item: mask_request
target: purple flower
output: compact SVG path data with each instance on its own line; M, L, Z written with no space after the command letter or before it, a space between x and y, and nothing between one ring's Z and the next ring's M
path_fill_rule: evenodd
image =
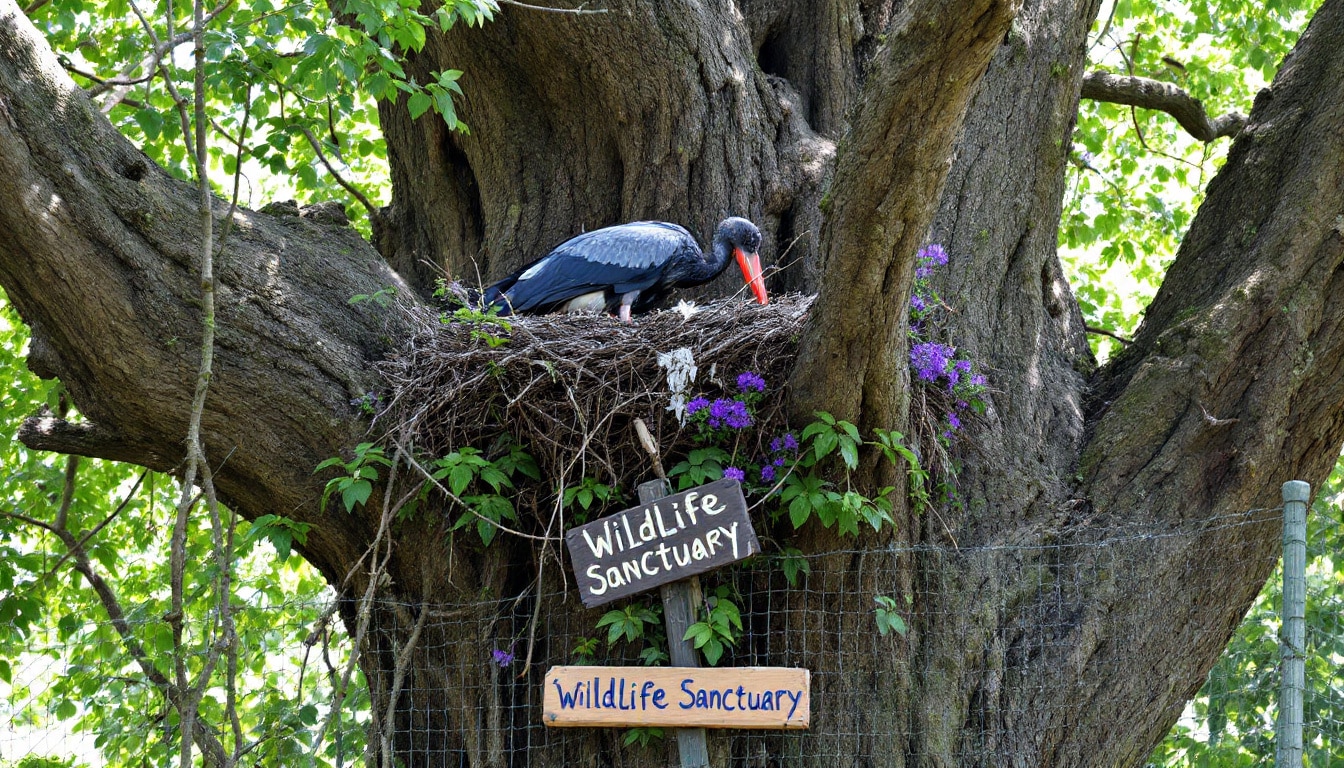
M964 400L957 400L955 407L959 410L963 410L969 407L969 403Z
M971 373L972 365L969 360L961 360L956 362L955 369L964 373Z
M953 413L949 413L947 417L948 424L952 431L961 428L962 424L958 416Z
M774 459L771 463L772 466L777 467L783 467L786 462L783 457L779 457Z
M926 265L920 265L916 267L915 275L916 279L923 279L925 280L931 277L933 273L933 267Z
M771 465L766 465L760 469L760 477L762 482L774 482L776 475L775 467Z
M982 374L975 374L970 379L970 384L977 387L983 387L987 385L987 377Z
M783 438L783 448L787 450L794 451L798 450L799 446L798 442L794 435L790 432L785 434Z
M948 264L948 255L944 248L939 244L934 243L926 246L919 251L918 255L919 259L930 265L942 266Z
M739 468L730 466L724 469L723 474L724 479L731 479L742 483L745 479L745 472Z
M739 391L746 392L749 390L754 390L758 392L763 392L765 388L765 382L763 378L755 373L749 371L741 374L737 377L737 386Z
M911 309L917 312L924 312L927 308L927 304L923 297L917 293L912 295L910 301L910 305Z
M752 419L745 403L737 400L723 399L717 399L710 405L707 423L712 428L718 428L725 425L731 428L738 429L749 427L752 423Z
M703 397L698 397L686 403L686 414L693 414L710 406L709 401Z
M918 378L925 381L934 382L948 371L948 366L955 351L952 347L934 342L923 342L912 346L910 353L911 366L915 369Z
M502 668L506 668L514 661L515 657L511 647L510 651L505 651L498 649L492 651L493 662L497 664Z

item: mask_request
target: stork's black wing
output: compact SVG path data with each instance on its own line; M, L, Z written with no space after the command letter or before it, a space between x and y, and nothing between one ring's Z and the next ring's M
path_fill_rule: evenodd
M560 245L547 255L527 265L487 289L483 298L486 305L498 306L504 312L547 312L576 297L598 291L606 293L610 309L624 294L634 291L663 293L659 285L667 265L679 258L699 257L699 250L689 232L680 226L662 222L634 222L584 233Z

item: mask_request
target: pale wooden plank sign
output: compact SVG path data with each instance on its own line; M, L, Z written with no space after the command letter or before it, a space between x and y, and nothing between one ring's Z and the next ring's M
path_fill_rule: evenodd
M736 480L724 479L648 502L565 532L565 540L584 605L591 608L665 584L712 570L755 554L761 549L750 521L740 484Z
M643 726L772 729L807 729L810 722L810 670L801 668L741 667L721 668L562 666L552 667L545 676L543 701L545 725L556 727L638 727Z

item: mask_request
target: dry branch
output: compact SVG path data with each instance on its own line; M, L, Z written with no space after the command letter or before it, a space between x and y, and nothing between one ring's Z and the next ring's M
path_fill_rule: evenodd
M1142 77L1116 75L1107 72L1095 71L1084 76L1081 94L1083 98L1162 111L1174 117L1183 128L1198 140L1207 143L1226 136L1231 137L1240 132L1246 121L1245 116L1237 112L1231 112L1210 120L1201 102L1173 84Z

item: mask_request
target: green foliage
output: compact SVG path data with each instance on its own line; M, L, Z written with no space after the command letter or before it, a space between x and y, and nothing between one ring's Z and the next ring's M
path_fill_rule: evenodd
M853 470L858 467L858 446L862 443L857 427L848 421L837 420L827 412L816 412L817 420L804 428L801 435L802 442L806 443L810 440L814 455L814 462L819 461L839 449L846 469Z
M62 759L32 755L28 755L11 764L13 768L85 768L88 763L78 762L72 757Z
M664 729L655 727L643 727L639 728L632 728L625 731L623 738L623 743L626 747L637 743L642 748L648 747L650 743L663 740L664 734Z
M276 551L279 560L284 561L289 557L293 543L297 541L300 545L306 544L308 532L312 524L299 522L283 516L268 514L259 517L250 523L242 539L244 546L249 546L262 539L270 541Z
M908 629L905 621L899 614L896 600L888 596L875 596L874 600L878 607L874 611L880 636L885 636L894 631L902 637L906 635Z
M1206 146L1187 134L1169 114L1086 100L1081 103L1067 173L1067 190L1059 238L1061 254L1087 324L1128 336L1135 331L1203 197L1205 185L1223 164L1230 141L1223 139ZM1117 0L1109 22L1104 9L1089 41L1089 70L1102 69L1170 82L1201 100L1211 118L1233 110L1248 114L1255 94L1266 85L1321 0L1278 0L1265 4L1239 0L1191 0L1174 4L1155 0ZM1105 336L1093 335L1093 348L1102 358L1114 352L1118 343Z
M707 597L705 601L706 609L702 619L690 625L687 629L682 639L692 641L695 648L701 651L710 666L716 666L728 646L733 646L743 630L743 626L739 608L729 597L730 592L727 586L719 586L714 595Z
M1251 607L1196 697L1187 706L1184 714L1152 754L1148 762L1155 766L1245 766L1270 764L1275 753L1275 724L1279 686L1282 568L1281 562ZM1339 687L1340 662L1344 659L1344 460L1339 461L1317 496L1307 515L1307 592L1304 709L1304 766L1344 766L1344 690Z
M511 323L499 317L500 308L492 306L484 310L480 310L469 307L458 308L450 315L441 316L442 323L462 323L471 326L470 338L483 342L492 349L500 347L507 343L512 329Z
M576 665L590 665L594 663L595 656L600 642L599 638L580 638L575 647L571 650L571 654L574 658L572 663Z
M354 450L355 458L348 462L339 457L333 457L323 461L315 469L314 473L333 467L338 467L345 474L328 480L321 501L321 508L325 511L330 496L334 493L339 493L343 504L348 512L353 512L357 506L364 505L371 494L374 484L379 478L378 466L390 466L391 462L386 456L383 448L376 446L372 443L366 442L357 445Z
M620 609L615 609L608 612L597 622L596 628L608 627L607 644L613 645L623 638L628 643L645 637L645 625L658 625L661 621L661 612L640 604L632 604Z
M430 30L445 30L460 22L476 26L492 19L498 5L492 0L447 0L427 16L414 0L348 0L339 23L326 3L277 3L272 0L217 4L205 28L205 101L213 122L207 160L215 184L241 170L248 176L243 203L255 208L270 200L296 197L304 201L344 198L347 194L327 166L375 199L387 195L386 151L378 129L377 98L401 103L416 116L432 110L452 129L465 131L452 99L462 94L459 69L433 73L427 82L417 82L402 66L402 56L423 49ZM183 179L194 176L177 104L164 79L171 78L185 101L194 98L190 55L146 56L168 37L167 19L160 9L148 6L143 22L120 0L96 8L80 0L54 0L33 4L30 18L47 36L80 86L97 89L102 104L116 99L108 118L157 163ZM180 35L191 28L191 4L174 4L173 32ZM115 97L100 83L118 76L134 82ZM357 208L355 225L368 232L367 211ZM231 180L215 190L226 197L232 192Z
M781 550L779 557L780 566L790 587L798 587L799 576L811 574L810 564L803 552L795 547L786 547Z
M516 489L515 480L520 475L536 480L540 480L540 471L531 455L521 446L511 441L505 441L496 446L499 452L493 460L478 449L466 447L431 462L433 480L425 482L420 495L422 499L434 486L434 481L445 481L455 503L460 503L462 510L452 526L453 531L473 524L484 546L491 543L505 520L517 521L517 514L509 494Z
M799 453L790 472L784 477L780 500L794 528L800 528L814 518L826 528L836 528L841 534L858 535L860 523L867 523L875 532L885 525L894 525L892 495L894 487L884 487L871 497L859 493L850 485L850 474L859 467L859 450L864 445L876 447L884 459L896 466L905 461L911 474L911 491L920 506L928 500L924 485L927 475L920 468L916 454L904 444L900 432L878 431L878 441L863 441L855 425L818 411L816 420L802 429ZM828 479L824 462L834 455L840 457L843 482Z
M126 649L100 603L54 536L11 516L15 511L41 521L54 521L64 484L65 457L31 451L15 440L0 440L0 679L14 716L8 725L19 733L59 728L88 735L98 754L94 764L117 768L168 765L177 763L177 716ZM368 706L367 690L356 685L323 745L314 745L315 719L331 699L329 680L310 659L302 686L298 677L307 653L323 652L304 644L325 605L325 579L298 559L281 556L282 533L301 543L307 528L291 520L263 519L236 527L235 591L232 606L238 640L238 712L244 740L259 742L239 766L310 764L307 755L316 747L313 766L349 765L363 752L366 729L359 719ZM67 525L76 535L92 534L85 545L92 564L117 594L134 636L157 667L173 677L173 630L162 618L171 611L168 590L168 542L178 489L171 478L120 463L81 459ZM61 389L37 379L26 370L27 332L0 293L0 368L8 373L9 385L0 389L0 429L13 436L21 420L49 403L60 408ZM196 653L212 641L209 630L220 606L208 516L192 515L188 532L185 574L185 645L195 671ZM204 721L217 725L227 748L233 746L222 694L226 672L220 664L200 706ZM63 768L81 765L89 756L69 757L65 745L55 755L5 755L9 768ZM337 641L321 641L334 665L347 660L348 649ZM37 669L56 669L60 673L34 678Z
M366 302L370 302L380 307L386 308L391 305L392 299L397 295L397 288L394 286L387 286L371 294L355 294L347 301L351 306L356 305Z
M901 461L905 462L909 479L908 490L916 513L922 513L931 503L928 489L931 479L929 472L921 466L917 454L904 441L904 436L901 432L884 430L879 428L874 430L876 440L867 443L880 451L885 459L894 466L899 467Z
M684 490L723 478L723 470L732 457L726 450L715 446L692 449L685 459L676 463L668 473L669 480L675 478L678 491Z
M616 489L590 476L585 476L579 484L567 487L562 491L562 507L571 510L574 523L581 524L587 522L591 510L602 507L611 502L619 499ZM580 508L574 511L575 505Z

